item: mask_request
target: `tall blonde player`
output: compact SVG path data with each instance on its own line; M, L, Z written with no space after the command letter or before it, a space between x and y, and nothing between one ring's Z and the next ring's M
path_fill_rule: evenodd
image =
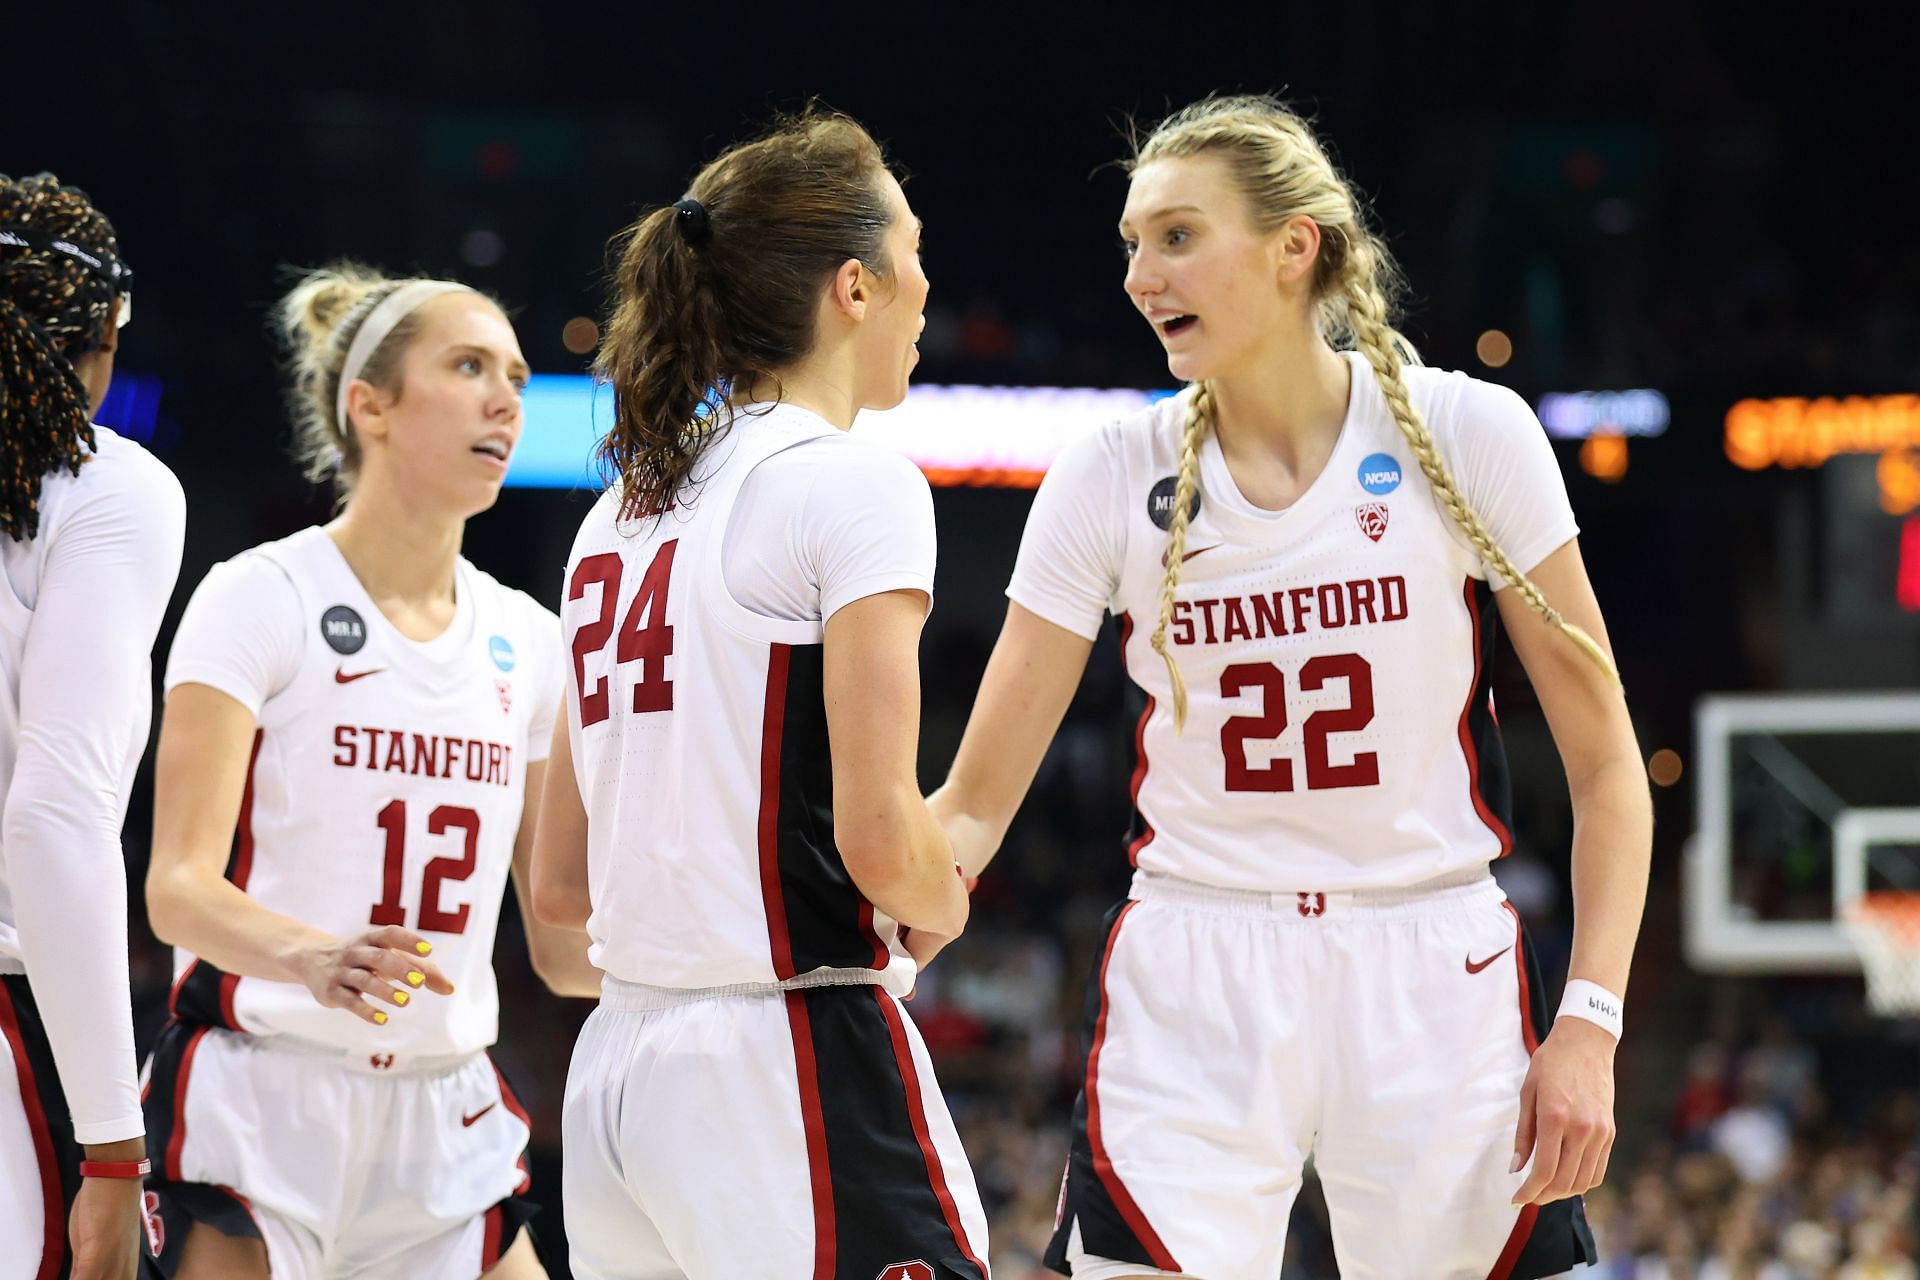
M1342 1276L1443 1278L1555 1275L1593 1253L1577 1197L1603 1177L1612 1140L1612 1057L1649 863L1651 805L1558 469L1531 412L1510 391L1409 364L1387 319L1390 261L1307 126L1273 99L1208 100L1173 115L1139 147L1123 218L1127 294L1161 339L1186 392L1069 449L1038 493L1009 591L1012 603L949 781L932 800L970 874L992 857L1072 694L1105 611L1119 617L1127 669L1149 697L1137 736L1133 890L1113 915L1089 1000L1089 1056L1050 1263L1084 1280L1176 1274L1215 1280L1276 1274L1303 1163L1311 1155L1325 1190ZM1569 999L1549 1036L1527 939L1487 868L1511 847L1506 773L1485 678L1497 617L1514 639L1566 762L1577 821L1573 874L1578 917Z
M599 362L619 410L602 452L619 477L582 524L569 560L563 616L574 662L565 721L556 734L535 861L535 907L561 923L587 922L606 992L576 1045L565 1100L565 1204L574 1273L583 1280L986 1280L985 1216L923 1045L900 1002L915 978L899 925L953 933L966 921L967 896L914 778L919 705L918 642L934 582L934 520L928 482L904 457L845 434L862 408L890 408L905 396L929 287L919 262L919 225L875 141L850 118L812 111L714 159L676 205L651 211L623 235L614 309Z
M497 1034L498 1004L491 962L499 907L510 870L524 902L534 820L565 669L556 617L520 592L507 589L459 555L465 520L494 504L520 429L525 366L512 327L493 301L456 282L394 279L348 266L310 274L282 304L297 374L294 403L311 475L335 475L346 500L338 518L218 564L195 592L171 650L157 768L154 848L146 895L155 932L178 948L172 1015L149 1067L147 1107L164 1228L158 1260L168 1276L311 1280L379 1275L455 1280L542 1275L521 1225L528 1121L485 1053ZM583 935L537 926L526 911L535 966L557 992L593 994Z

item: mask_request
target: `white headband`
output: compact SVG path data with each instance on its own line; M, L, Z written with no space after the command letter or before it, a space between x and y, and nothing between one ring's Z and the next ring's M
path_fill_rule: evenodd
M432 298L451 292L474 292L470 287L456 282L421 279L400 287L375 306L360 326L349 346L339 381L336 404L336 417L343 439L351 435L347 409L348 387L359 378L369 358L396 326L417 307Z

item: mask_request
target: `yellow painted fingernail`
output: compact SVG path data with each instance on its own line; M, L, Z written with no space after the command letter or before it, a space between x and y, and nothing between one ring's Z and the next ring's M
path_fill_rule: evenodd
M376 1011L374 1015L374 1020L376 1024L383 1025L387 1023L388 1019L388 1015L382 1011Z
M425 956L431 954L432 946L428 943L423 941L416 944L416 950L420 955Z
M406 977L407 982L412 986L417 988L424 982L424 975L419 972L409 972Z
M410 997L410 993L406 991L395 991L392 997L394 1004L403 1006L406 1005Z

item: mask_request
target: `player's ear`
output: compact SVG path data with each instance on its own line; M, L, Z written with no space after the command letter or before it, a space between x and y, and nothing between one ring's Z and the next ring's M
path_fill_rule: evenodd
M872 293L872 284L866 269L857 258L849 258L836 269L828 284L828 299L835 310L855 321L863 319Z

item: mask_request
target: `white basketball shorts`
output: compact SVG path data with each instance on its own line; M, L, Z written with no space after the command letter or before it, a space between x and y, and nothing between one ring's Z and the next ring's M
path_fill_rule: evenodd
M495 1264L517 1236L528 1211L517 1198L529 1185L523 1154L531 1133L525 1113L486 1053L436 1060L356 1055L176 1021L162 1031L149 1066L145 1104L160 1231L148 1240L164 1275L171 1276L192 1223L263 1240L274 1280L344 1280L348 1277L406 1277L410 1280L474 1280Z
M1471 876L1401 892L1269 894L1220 890L1162 875L1136 875L1132 898L1113 911L1088 1002L1088 1059L1049 1264L1082 1280L1161 1273L1221 1280L1278 1275L1291 1208L1310 1155L1325 1191L1341 1275L1349 1280L1518 1280L1559 1274L1595 1254L1579 1200L1515 1210L1510 1201L1527 1172L1510 1173L1522 1083L1547 1018L1525 931L1492 877L1477 869Z
M975 1184L919 1034L896 999L870 983L781 991L773 986L678 992L609 980L574 1049L564 1111L564 1207L576 1280L987 1280L986 1222Z

